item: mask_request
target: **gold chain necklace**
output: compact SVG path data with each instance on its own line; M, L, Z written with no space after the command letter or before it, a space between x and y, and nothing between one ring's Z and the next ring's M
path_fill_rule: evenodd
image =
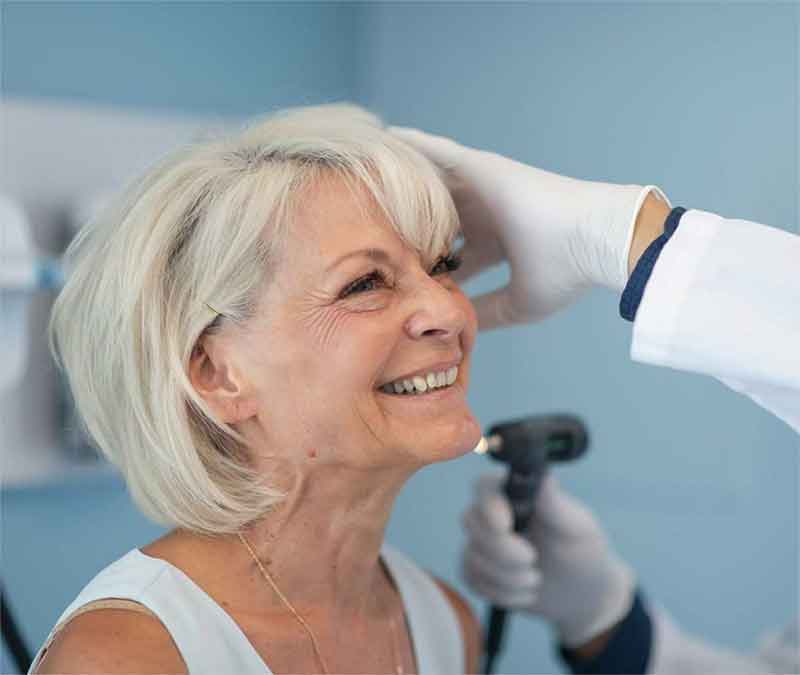
M320 650L315 634L304 618L298 613L278 587L276 583L267 571L243 534L239 531L238 536L256 563L262 575L282 602L309 636L316 657L324 674L329 675L330 672ZM396 675L405 675L405 671L398 657L395 632L394 618L390 616L390 625L392 652Z
M325 675L329 675L329 671L320 651L315 635L308 623L299 614L280 590L272 578L267 572L263 565L242 533L238 533L239 538L245 546L256 563L262 575L297 621L305 630L310 638L315 655L318 660L322 670Z

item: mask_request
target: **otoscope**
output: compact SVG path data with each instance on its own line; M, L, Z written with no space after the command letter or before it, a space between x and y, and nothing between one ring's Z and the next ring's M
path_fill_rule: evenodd
M510 470L503 489L512 507L514 532L521 532L527 529L534 513L536 497L547 471L549 462L561 462L574 460L584 454L588 446L588 433L586 427L578 417L566 414L550 414L527 417L493 425L475 450L478 454L488 453L493 460L508 464ZM503 634L507 616L507 609L493 605L490 611L486 642L486 658L483 673L490 674L495 660L502 648Z

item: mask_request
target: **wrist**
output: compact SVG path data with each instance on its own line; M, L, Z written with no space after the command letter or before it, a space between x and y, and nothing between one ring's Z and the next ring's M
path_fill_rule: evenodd
M580 608L576 607L557 624L560 642L565 646L572 649L587 645L607 632L607 638L613 633L613 629L628 613L633 602L636 588L635 574L629 565L615 555L611 554L604 560L596 562L593 572L594 580L592 584L585 586Z
M606 650L609 642L615 633L622 620L602 632L598 635L591 638L584 643L570 648L565 648L572 659L579 661L585 661L593 659Z
M644 203L647 203L646 222L650 223L652 219L654 193L666 200L660 189L655 186L627 185L607 183L584 182L579 201L585 206L579 229L584 238L582 246L576 247L578 268L592 285L600 285L621 293L629 277L628 263L638 224L643 220ZM643 233L639 227L639 237Z
M634 223L631 243L627 263L627 273L629 277L641 256L651 243L664 232L664 224L671 210L670 205L661 200L656 193L651 191L645 199Z
M614 626L603 634L603 645L599 648L591 649L589 645L572 650L561 645L559 651L562 658L572 673L644 673L653 672L653 666L655 647L655 633L652 618L646 607L641 592L637 591L629 612ZM593 643L600 644L600 635Z

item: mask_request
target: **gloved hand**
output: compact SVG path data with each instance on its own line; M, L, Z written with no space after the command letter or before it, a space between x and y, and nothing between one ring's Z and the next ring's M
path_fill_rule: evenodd
M627 281L628 256L636 217L647 194L654 190L665 201L669 201L655 186L621 185L577 180L538 169L496 154L462 146L449 139L406 128L393 127L390 131L426 156L441 169L460 216L465 243L462 268L455 277L459 282L506 259L511 265L511 279L508 286L474 299L481 330L542 319L571 302L583 291L593 285L605 286L621 293Z
M570 648L581 646L623 619L632 606L635 584L633 571L611 549L604 533L594 516L584 505L561 490L556 480L550 475L544 479L537 499L534 517L529 530L523 534L515 534L510 506L502 491L504 475L492 473L483 475L476 485L475 500L462 519L469 539L463 556L463 574L467 583L474 591L494 604L538 615L552 624L558 633L561 644Z

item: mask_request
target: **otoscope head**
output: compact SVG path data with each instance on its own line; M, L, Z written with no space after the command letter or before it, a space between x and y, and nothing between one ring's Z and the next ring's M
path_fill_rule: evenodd
M567 414L550 414L526 417L498 424L490 428L487 434L488 453L492 459L508 464L513 472L520 474L531 473L540 469L550 462L560 462L573 460L584 454L588 446L588 432L582 421L576 416Z

